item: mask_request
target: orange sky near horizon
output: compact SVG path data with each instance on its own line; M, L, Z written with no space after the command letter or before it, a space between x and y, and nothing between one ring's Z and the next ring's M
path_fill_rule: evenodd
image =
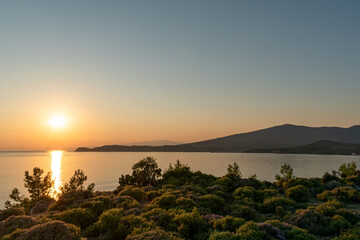
M234 114L233 116L198 112L187 116L178 114L153 114L149 111L141 113L125 111L101 112L105 109L87 108L70 104L64 107L44 101L41 101L21 112L15 111L4 116L0 128L1 135L0 142L0 150L71 150L81 146L91 147L112 144L123 144L137 142L160 140L168 140L180 142L194 142L228 135L256 130L286 123L314 126L324 126L322 119L310 121L302 120L295 121L295 115L292 122L288 122L289 116L283 115L278 118L262 119L262 114L257 114L243 116ZM64 115L68 122L64 127L54 128L48 124L51 117L58 114ZM348 127L355 124L348 122L338 123L329 121L325 126L339 126ZM213 121L202 121L209 118Z

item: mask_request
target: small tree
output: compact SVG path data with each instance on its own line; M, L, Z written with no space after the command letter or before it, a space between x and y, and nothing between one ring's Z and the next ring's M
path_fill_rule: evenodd
M241 172L240 171L239 165L235 162L234 161L233 165L229 164L227 170L227 174L228 176L232 176L241 178L242 176Z
M280 174L281 172L281 175L277 174L276 175L275 177L277 181L285 181L290 180L294 178L293 173L293 168L288 164L284 163L281 167Z
M54 185L54 180L52 180L52 176L50 172L48 172L43 178L42 175L44 172L43 170L37 167L36 166L33 170L33 175L31 176L28 171L25 171L24 185L28 190L30 194L30 198L35 201L41 197L46 196L50 196L51 190L51 189ZM14 193L15 188L12 192Z
M134 165L133 165L132 169L133 171L132 176L134 179L134 183L139 186L141 186L154 185L159 177L161 176L161 170L156 162L155 158L151 157L146 157Z
M343 177L349 177L355 174L356 169L357 167L355 162L350 162L352 163L345 164L345 163L340 166L339 168L340 176Z
M75 170L74 175L70 178L69 182L64 184L60 189L61 192L64 193L79 190L85 190L84 183L87 179L87 176L85 175L83 170L79 169L77 170ZM93 183L87 187L88 192L89 191L93 191L95 184Z

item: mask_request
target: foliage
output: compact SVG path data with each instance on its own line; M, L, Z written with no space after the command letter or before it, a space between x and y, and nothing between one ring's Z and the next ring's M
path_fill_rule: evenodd
M263 231L261 231L259 227L255 222L250 221L246 223L237 230L236 233L240 238L242 240L242 239L247 240L262 240L265 234Z
M311 233L316 234L326 235L330 230L329 227L331 220L331 218L321 215L318 211L308 210L301 210L297 211L294 215L292 215L288 221L290 223L307 230Z
M0 211L0 221L2 221L6 219L11 216L14 216L25 215L24 209L15 207L11 207Z
M75 171L73 176L70 178L69 182L64 184L60 189L60 190L61 193L65 193L73 191L81 190L85 190L84 183L86 182L87 178L87 176L85 175L83 170L79 169ZM96 184L92 183L88 186L87 190L91 192L92 192Z
M266 212L275 212L276 208L276 207L281 206L285 208L287 208L292 207L295 203L294 201L288 198L283 197L279 196L275 196L277 197L272 197L265 199L263 203L262 204L263 210Z
M347 163L342 164L339 168L340 176L343 177L349 177L353 175L354 175L355 172L357 167L355 162L353 162L346 164Z
M215 230L222 231L228 231L233 232L241 226L244 225L246 221L242 218L240 218L229 216L225 216L225 217L217 219L212 220L210 223Z
M156 198L152 201L152 203L157 204L160 208L167 209L174 207L176 203L176 198L173 194L167 193L164 194Z
M217 213L222 210L225 200L222 198L216 195L212 194L207 194L199 197L198 198L200 206L205 207L203 208L208 208L214 212Z
M93 224L96 220L96 218L93 213L92 214L89 210L82 208L73 208L59 213L54 216L53 219L64 221L64 222L73 224L83 229Z
M359 227L355 227L355 228L350 229L341 233L341 235L337 238L335 239L338 240L356 240L360 239L360 229Z
M349 186L345 186L343 187L339 187L334 189L330 191L326 190L323 192L317 195L317 198L322 201L325 201L335 199L340 201L351 202L358 202L360 199L360 192L355 189L355 188Z
M309 200L310 194L309 189L302 185L298 185L287 189L286 190L286 196L298 202L306 202Z
M276 177L276 180L280 181L284 181L289 180L294 178L293 173L293 168L288 164L284 163L281 167L280 171L281 175L277 174L276 173L275 179Z
M210 235L209 240L239 240L240 238L239 236L233 233L227 231L225 232L218 232L216 231L214 232Z
M133 172L133 176L135 184L139 186L155 185L156 181L161 175L161 170L158 166L155 159L152 157L147 157L135 164L132 168Z
M237 177L241 178L242 176L241 172L240 171L239 165L235 162L234 161L233 165L229 164L227 170L227 174L225 175L232 177Z
M119 196L123 196L125 195L130 196L137 200L138 201L142 201L146 200L146 194L142 189L134 187L129 187L125 189L118 194Z
M170 163L169 168L165 171L162 177L163 184L172 184L176 186L184 185L185 184L189 184L191 179L194 174L193 173L187 165L183 164L182 164L178 159L173 167Z
M202 217L198 211L195 207L191 213L185 213L185 212L178 214L175 215L173 219L174 221L177 225L177 230L180 235L186 239L202 239L201 234L203 232L206 230L206 225Z
M28 190L31 199L37 201L40 197L45 196L50 196L51 190L54 184L54 180L52 180L52 176L50 172L48 172L43 178L42 175L45 172L41 169L36 167L33 170L33 175L30 175L28 171L25 171L25 176L24 180L25 184L24 185Z

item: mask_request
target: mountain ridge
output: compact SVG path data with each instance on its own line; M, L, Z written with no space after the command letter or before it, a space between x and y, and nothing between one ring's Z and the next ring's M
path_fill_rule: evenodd
M258 149L286 148L300 146L324 140L346 143L360 143L360 125L355 125L347 128L337 127L312 127L289 124L280 125L250 132L235 134L231 135L207 140L190 143L168 146L170 145L156 146L136 146L114 145L109 145L92 148L84 148L84 147L76 149L77 152L84 151L142 151L191 152L240 152Z

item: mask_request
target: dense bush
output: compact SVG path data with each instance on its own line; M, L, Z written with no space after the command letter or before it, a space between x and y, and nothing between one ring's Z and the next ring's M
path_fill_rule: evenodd
M227 231L225 232L218 232L216 231L214 232L210 235L209 240L240 240L240 236L237 235L233 233Z
M176 199L176 207L187 210L187 211L191 211L197 204L196 205L195 201L190 198L181 197Z
M153 204L157 204L160 208L167 209L174 207L176 203L176 198L175 196L171 194L166 193L156 198L152 201Z
M228 231L233 232L241 226L245 224L246 221L242 218L240 218L229 216L225 216L225 217L217 219L212 220L210 223L215 230L220 231Z
M296 185L298 186L291 187L287 189L286 190L286 196L298 202L306 202L309 200L310 194L308 188L302 185Z
M130 196L138 201L142 201L146 200L147 196L145 192L141 189L140 188L136 188L130 187L125 189L118 194L119 196L123 196L125 195Z
M211 210L216 213L220 212L223 208L225 201L224 199L216 195L212 194L208 194L198 197L199 203L201 207L207 208Z
M2 221L6 219L11 216L25 215L25 213L23 209L15 207L10 207L12 208L8 208L0 211L0 221Z
M284 197L279 196L277 197L266 198L262 204L263 211L268 212L272 212L274 213L276 209L276 207L280 206L286 209L291 207L296 203L292 200Z
M252 187L248 186L244 186L244 187L237 188L234 192L233 195L235 199L248 199L252 201L259 201L261 198L261 193L257 190Z
M309 231L309 232L313 234L318 234L325 235L330 232L329 225L330 227L331 218L321 215L319 212L311 210L299 210L293 215L292 215L288 221L289 223L305 229Z
M158 226L160 226L166 228L168 227L172 219L172 218L169 213L165 210L160 208L155 208L141 215L147 219L147 220L152 221Z
M317 198L322 201L325 201L335 199L340 201L351 202L356 202L360 201L360 192L355 189L354 188L349 186L344 186L346 187L339 187L334 189L330 191L326 190L323 192L317 195Z
M174 221L177 225L177 231L180 235L186 239L207 239L203 237L205 232L207 231L206 223L204 222L203 218L200 214L196 208L194 208L194 210L190 213L184 213L186 212L180 213L175 215L173 219Z
M59 213L54 216L53 219L64 221L64 222L73 224L83 229L93 224L96 220L96 219L95 215L88 210L83 208L72 208L74 209L69 209Z
M246 223L237 230L236 233L240 238L240 239L247 240L262 240L265 235L265 232L261 231L259 227L255 222L250 221Z

